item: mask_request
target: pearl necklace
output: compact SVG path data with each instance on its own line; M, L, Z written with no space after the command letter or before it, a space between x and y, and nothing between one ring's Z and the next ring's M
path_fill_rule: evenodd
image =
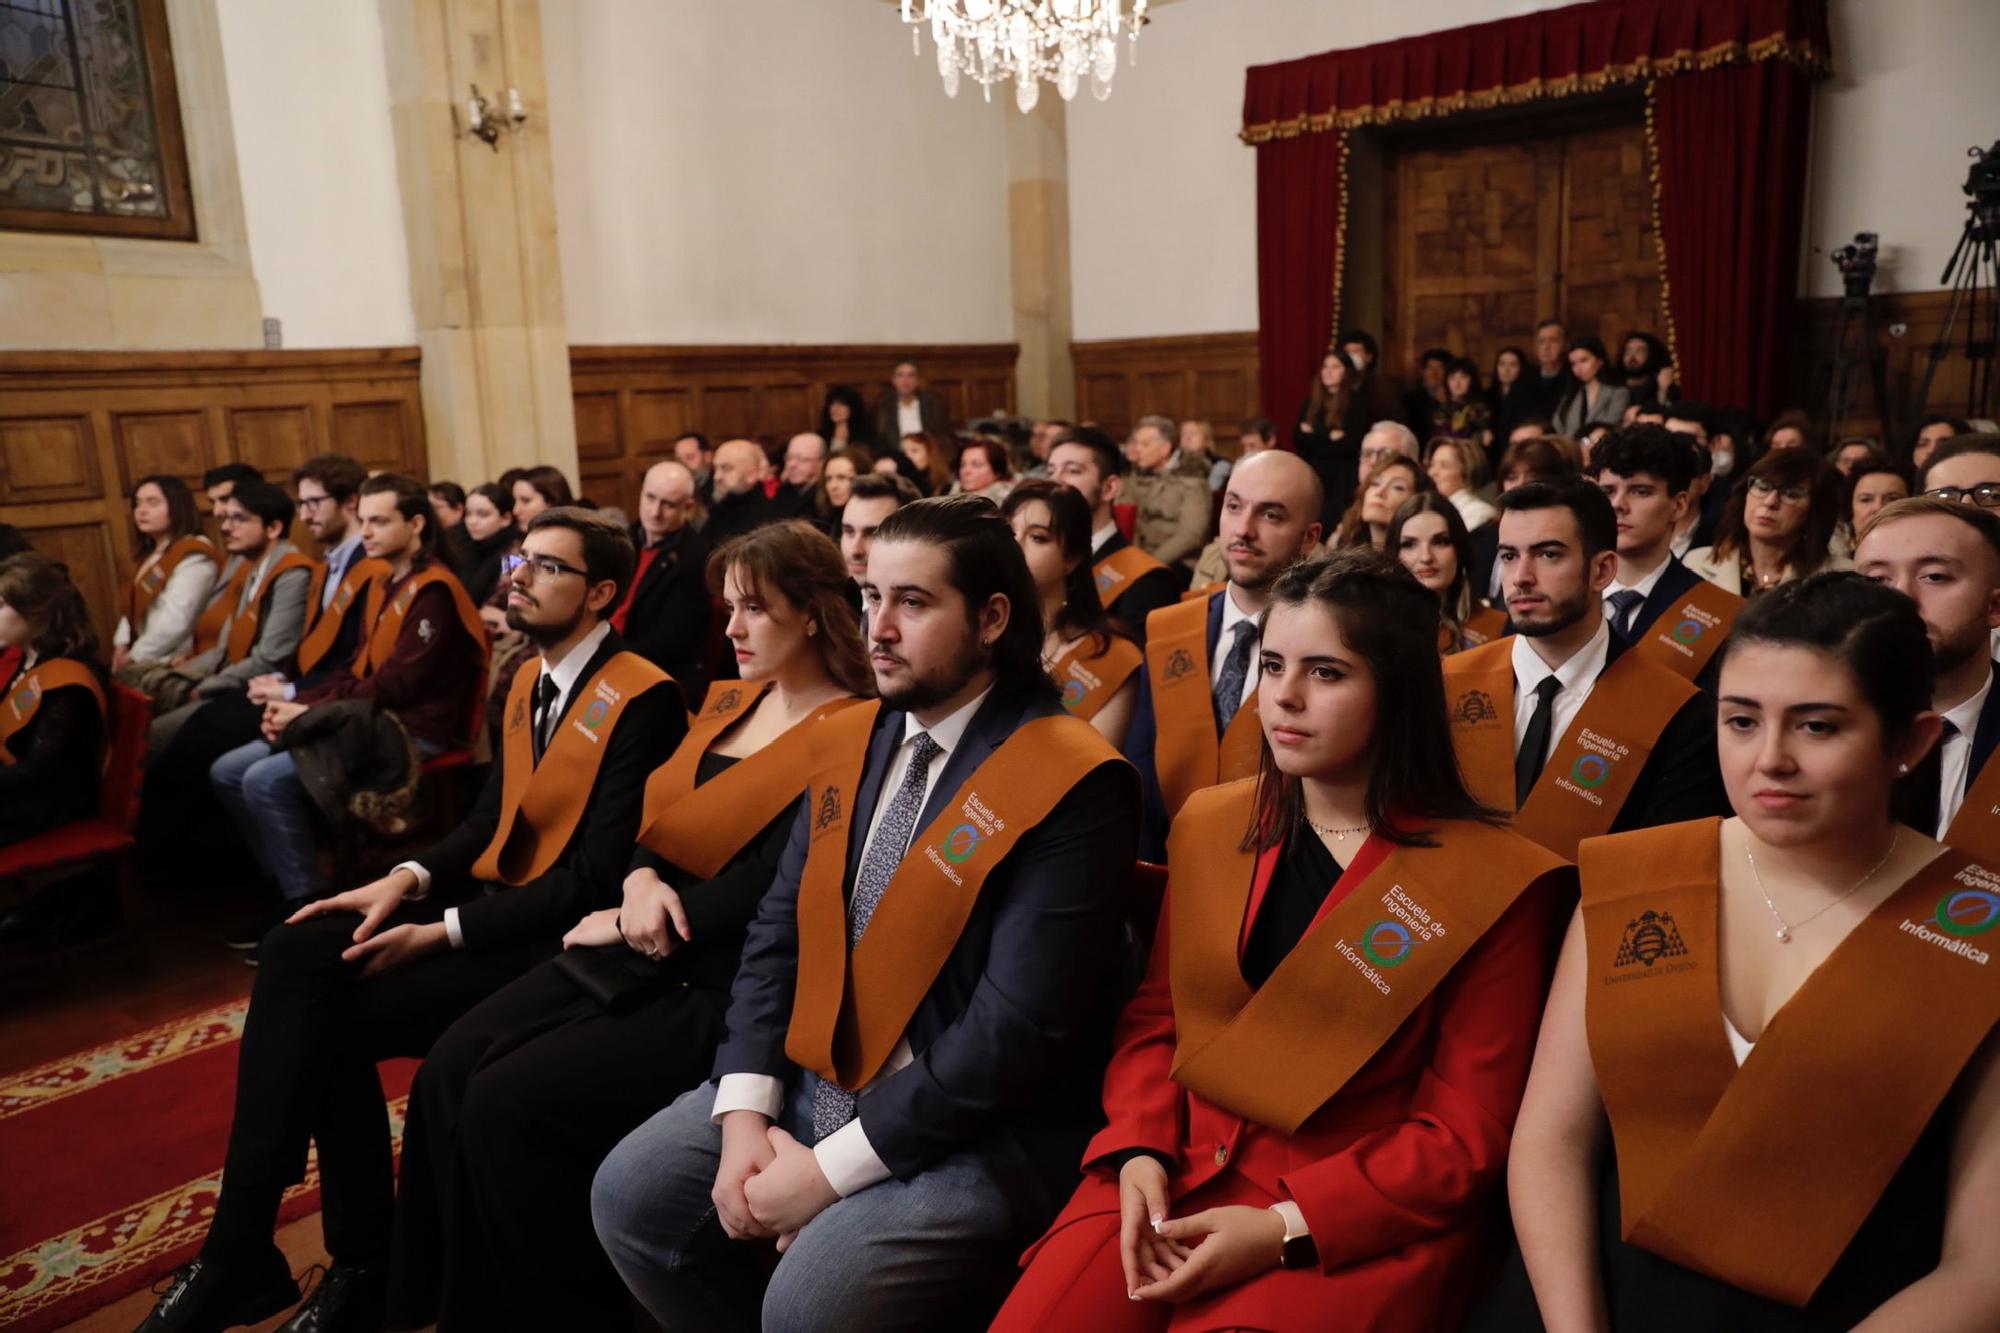
M1776 907L1764 884L1754 858L1754 854L1746 843L1745 854L1757 886L1778 926L1776 937L1780 943L1789 943L1794 929L1802 928L1833 907L1856 893L1878 873L1894 853L1900 837L1900 829L1893 831L1889 848L1881 860L1848 890L1824 904L1810 915L1793 925L1787 923Z
M1343 843L1348 835L1368 832L1372 826L1366 823L1348 828L1337 828L1321 825L1301 812L1301 817L1315 833L1323 837L1331 837Z

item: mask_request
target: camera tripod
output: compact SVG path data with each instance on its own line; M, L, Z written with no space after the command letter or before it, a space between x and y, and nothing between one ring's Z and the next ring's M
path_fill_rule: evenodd
M1886 439L1889 429L1884 363L1874 321L1872 299L1866 287L1874 272L1871 264L1867 277L1857 282L1850 276L1841 304L1831 346L1832 360L1828 373L1825 416L1828 441L1836 442L1845 437L1849 403L1860 367L1865 363L1874 400L1876 418Z
M1937 369L1947 355L1961 311L1967 316L1964 351L1968 364L1967 417L1990 417L1993 396L1996 346L2000 346L2000 142L1989 150L1971 149L1969 155L1976 159L1964 189L1970 197L1970 215L1940 280L1949 286L1951 294L1944 321L1932 346L1908 416L1912 423L1921 419Z

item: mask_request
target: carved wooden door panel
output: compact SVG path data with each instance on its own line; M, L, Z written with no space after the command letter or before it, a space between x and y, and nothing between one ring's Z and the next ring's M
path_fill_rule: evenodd
M1665 334L1651 184L1642 127L1631 125L1570 136L1565 145L1563 184L1562 314L1572 334L1596 332L1616 358L1622 337L1634 330Z

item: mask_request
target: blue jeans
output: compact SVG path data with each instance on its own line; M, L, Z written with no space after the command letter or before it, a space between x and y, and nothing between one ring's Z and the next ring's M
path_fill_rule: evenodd
M908 1180L890 1179L839 1200L806 1225L779 1261L761 1298L761 1326L765 1331L985 1327L1011 1281L1022 1242L1022 1223L1005 1182L1027 1170L1025 1159L1003 1150L973 1149L951 1155ZM749 1307L743 1325L756 1327L755 1267L745 1261L752 1244L724 1240L710 1195L720 1161L721 1131L710 1119L717 1084L694 1088L628 1135L599 1167L592 1189L592 1216L599 1239L626 1284L664 1328L689 1327L691 1288L708 1285L706 1326L717 1326L716 1281L727 1281ZM811 1142L811 1074L804 1072L779 1123L803 1142Z
M290 753L273 753L268 743L258 739L228 752L211 764L210 779L219 800L239 828L262 872L277 884L286 902L297 902L323 895L327 886L319 866L313 802L299 778Z

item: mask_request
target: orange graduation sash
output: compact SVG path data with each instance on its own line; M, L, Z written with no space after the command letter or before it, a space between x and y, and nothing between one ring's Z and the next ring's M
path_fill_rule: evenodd
M1950 847L1975 857L1986 863L2000 865L2000 762L1990 755L1985 765L1969 782L1964 798L1943 839ZM1919 830L1928 835L1933 829Z
M1707 819L1591 840L1581 850L1589 1048L1616 1145L1624 1239L1636 1246L1761 1296L1803 1307L1838 1260L2000 1016L2000 965L1991 960L2000 916L2000 878L1949 848L1864 918L1770 1020L1745 1063L1737 1069L1724 1030L1719 985L1719 820Z
M308 612L314 619L298 650L298 670L300 675L309 674L318 666L337 639L344 619L356 599L372 591L375 584L388 578L392 571L388 561L364 557L353 562L337 587L332 601L320 610L320 600L329 568L324 561L316 563L314 578L308 592Z
M989 874L1086 774L1121 759L1090 724L1062 715L1034 719L1022 726L981 763L916 839L893 875L860 942L849 951L845 884L850 828L879 702L871 701L845 709L815 729L817 769L808 787L812 818L809 847L797 902L798 966L794 1005L786 1043L788 1058L851 1091L860 1090L881 1070L958 940Z
M1460 628L1462 640L1467 648L1478 647L1503 637L1506 633L1507 617L1503 611L1489 607L1475 607Z
M1706 667L1730 633L1734 620L1745 604L1745 599L1704 580L1682 595L1628 651L1689 680L1695 679Z
M1255 691L1243 702L1226 733L1218 740L1206 632L1208 601L1187 601L1158 609L1148 617L1146 659L1156 725L1155 771L1168 817L1175 815L1190 794L1198 789L1254 775L1263 748Z
M75 659L53 658L21 672L12 683L0 708L0 766L10 766L18 761L9 748L12 738L30 724L46 694L54 690L71 687L88 689L102 716L107 710L107 700L102 686L89 666Z
M169 545L159 559L137 572L125 588L123 598L123 612L136 638L142 630L144 618L180 562L190 556L200 555L215 559L215 547L205 535L195 534L176 539Z
M562 855L586 809L608 744L629 702L671 678L639 654L621 650L578 686L562 723L551 738L539 764L534 760L531 700L542 669L539 654L522 663L509 690L503 741L503 780L500 815L492 841L473 864L472 875L483 881L520 886L546 873Z
M257 640L264 601L271 595L279 576L295 570L313 570L314 562L294 549L287 552L275 562L267 572L259 587L257 596L230 620L224 658L225 665L240 662L250 653ZM237 579L232 581L232 595L226 599L227 606L233 613L249 575L250 565L246 562Z
M440 583L449 590L463 628L484 653L488 640L485 626L459 580L440 563L435 561L407 577L392 599L386 596L387 579L370 583L364 608L364 625L369 628L351 667L355 676L365 678L390 659L411 604L424 588Z
M1063 653L1050 672L1060 686L1063 705L1071 715L1086 721L1094 717L1117 693L1143 662L1143 652L1131 641L1115 635L1107 635L1104 651L1096 656L1087 656L1094 643L1094 636L1087 635Z
M1127 545L1111 555L1095 562L1093 574L1101 602L1107 611L1113 611L1115 604L1138 580L1154 570L1167 567L1135 545Z
M1609 832L1667 724L1696 690L1688 680L1627 652L1610 662L1564 735L1553 743L1541 775L1512 822L1514 829L1567 859L1573 859L1580 840ZM1444 659L1443 668L1454 747L1468 787L1482 803L1514 812L1514 731L1515 683L1511 637Z
M1398 847L1311 928L1261 987L1253 991L1243 978L1237 948L1251 894L1256 857L1238 846L1253 810L1255 782L1244 780L1194 794L1174 822L1169 842L1170 970L1177 1041L1173 1078L1185 1088L1236 1114L1291 1134L1308 1120L1384 1045L1509 907L1534 884L1569 873L1561 859L1523 837L1477 822L1439 821L1431 827L1438 847Z
M712 684L681 745L647 780L638 842L702 880L713 877L777 815L800 798L813 762L815 726L862 701L851 697L830 701L707 783L695 785L700 760L725 731L748 715L766 691L767 684L720 680Z
M191 655L200 656L220 644L249 577L253 562L236 557L234 569L213 590L193 626Z

